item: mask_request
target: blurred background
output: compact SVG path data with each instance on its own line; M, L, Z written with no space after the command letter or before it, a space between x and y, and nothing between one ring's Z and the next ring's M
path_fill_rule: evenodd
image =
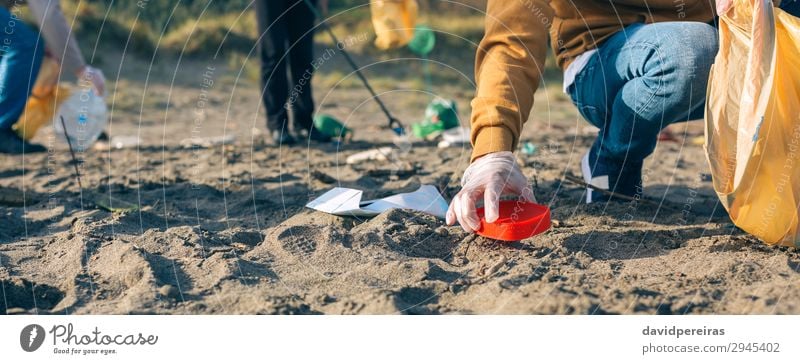
M257 62L246 62L246 58L252 58L258 35L254 14L254 6L251 0L209 1L203 0L165 1L61 0L67 18L75 17L74 28L88 58L103 66L110 66L121 52L143 59L158 57L158 63L180 57L213 57L218 60L224 60L229 67L238 68L245 64L244 74L248 80L258 80ZM419 24L427 24L437 32L437 44L430 57L463 71L471 77L475 48L483 34L483 16L486 0L439 1L435 0L419 0ZM370 21L369 2L365 0L331 0L327 21L340 38L367 33L370 41L358 42L347 49L352 53L378 61L413 55L407 48L384 51L373 46L374 32ZM323 71L317 75L326 84L340 80L344 71L335 67L326 75ZM467 83L464 79L434 72L435 81ZM329 46L331 42L327 35L317 31L316 42L320 47ZM395 76L395 72L376 72L388 76ZM548 63L548 71L555 71L553 63ZM338 86L359 85L348 81ZM422 80L408 80L413 83Z
M179 136L164 129L147 127L183 121L186 126L197 118L187 108L196 103L199 93L208 93L209 103L202 109L203 119L214 118L218 123L204 123L204 135L219 135L233 132L241 136L264 127L265 121L260 101L259 68L255 6L251 0L214 1L209 0L157 1L62 0L61 5L76 34L87 61L102 69L108 78L108 101L111 114L109 133L139 134L142 144L162 145ZM474 55L483 33L485 0L446 1L420 0L418 23L432 28L436 35L436 46L429 55L430 78L428 86L423 75L426 63L406 47L388 50L378 49L373 43L376 34L371 23L369 0L330 0L326 21L351 53L378 93L392 92L384 100L407 125L421 119L425 105L436 95L456 101L462 125L468 122L470 101L474 90ZM331 114L363 130L381 130L384 121L371 120L377 109L369 100L369 94L339 53L317 70L313 79L314 95L319 111ZM543 87L547 90L548 103L569 101L559 90L561 77L553 62L548 61ZM335 48L328 35L318 29L315 35L316 56ZM213 87L204 87L204 78L212 79Z

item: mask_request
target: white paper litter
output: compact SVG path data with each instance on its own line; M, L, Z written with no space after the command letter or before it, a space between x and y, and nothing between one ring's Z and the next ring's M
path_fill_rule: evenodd
M470 128L462 127L455 128L449 129L442 132L442 140L438 144L438 148L445 148L459 146L464 146L470 142Z
M197 137L187 138L180 141L180 145L184 148L194 148L192 147L208 148L219 145L226 144L233 144L236 140L236 136L232 134L228 134L223 136L207 137Z
M392 147L383 147L360 152L346 158L346 164L354 164L359 163L363 161L383 161L387 160L387 156L390 156L392 152Z
M111 148L117 149L121 149L135 147L141 144L139 137L134 135L120 135L116 136L112 136L109 142Z
M408 209L427 213L443 219L448 207L447 203L434 186L428 185L423 185L414 192L398 194L375 200L361 201L363 191L359 190L339 187L331 190L306 205L306 207L331 214L343 216L360 216L371 217L393 208Z

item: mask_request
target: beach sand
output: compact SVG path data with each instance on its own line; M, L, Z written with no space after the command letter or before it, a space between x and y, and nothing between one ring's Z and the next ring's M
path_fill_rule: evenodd
M555 225L544 234L518 242L502 243L468 234L433 217L412 211L392 210L370 219L338 217L304 208L306 203L337 185L362 189L368 199L413 190L423 183L439 187L449 202L469 161L469 148L438 149L435 142L419 142L402 161L401 175L391 175L389 162L346 166L346 157L364 149L393 145L384 118L363 89L317 90L320 111L336 115L357 132L353 141L339 145L304 145L278 149L265 144L263 116L255 83L235 85L219 81L210 91L201 88L202 65L195 65L170 85L151 80L143 97L144 79L117 81L110 135L141 135L141 147L82 154L82 192L78 188L68 151L45 130L36 139L54 148L49 154L0 158L0 264L0 313L105 314L149 313L164 314L692 314L800 314L800 255L793 249L767 246L733 226L712 190L702 147L689 141L702 134L702 122L673 125L680 142L662 142L645 166L646 201L584 205L584 189L563 179L568 174L579 176L578 162L595 135L557 87L539 90L536 107L522 137L539 148L534 155L519 154L525 173L533 180L538 201L551 207ZM396 92L383 95L389 106L406 124L421 118L427 95ZM235 135L235 142L205 148L180 147L184 138ZM468 122L470 90L442 89L457 101L463 124ZM138 211L108 212L95 202L110 197L117 206L122 201L142 206Z

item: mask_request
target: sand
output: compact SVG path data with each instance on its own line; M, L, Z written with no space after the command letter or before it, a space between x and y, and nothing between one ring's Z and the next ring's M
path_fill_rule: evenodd
M383 118L362 88L316 93L322 110L343 119L357 132L354 141L340 145L304 145L280 149L266 145L256 83L219 83L204 96L209 100L200 114L196 112L201 88L196 72L189 66L176 85L130 79L116 90L134 99L125 104L120 93L110 129L112 135L142 135L140 148L85 153L82 169L83 192L79 190L66 149L42 132L37 140L53 146L51 154L0 158L0 289L0 313L79 314L468 314L745 314L800 313L800 255L793 249L766 246L733 226L712 192L702 147L688 142L701 133L700 123L673 125L680 142L662 142L645 166L646 194L653 203L582 204L583 189L564 180L566 174L579 175L578 162L594 135L560 92L541 89L537 95L538 104L522 139L538 145L535 155L519 154L526 174L534 181L537 199L551 207L555 226L544 234L520 242L503 243L468 234L433 217L412 211L392 210L370 219L333 216L303 208L308 201L336 186L361 188L369 198L413 190L423 183L439 186L448 200L458 189L457 182L468 162L468 148L437 149L435 142L419 142L403 160L414 172L392 177L386 163L367 163L354 168L345 164L345 157L368 148L391 145L391 133L382 128ZM389 94L386 101L406 123L422 118L425 95ZM178 146L183 138L236 135L234 143L194 149ZM94 201L109 198L142 206L138 211L106 211ZM444 88L442 92L454 96L466 123L469 92Z

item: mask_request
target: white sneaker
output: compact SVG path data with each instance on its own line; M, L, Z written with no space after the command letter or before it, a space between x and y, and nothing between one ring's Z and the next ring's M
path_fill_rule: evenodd
M591 169L589 159L589 152L588 150L581 160L581 169L585 183L600 188L608 190L609 188L609 179L608 175L600 176L591 176ZM587 187L586 190L586 203L590 204L594 201L593 197L594 189Z

